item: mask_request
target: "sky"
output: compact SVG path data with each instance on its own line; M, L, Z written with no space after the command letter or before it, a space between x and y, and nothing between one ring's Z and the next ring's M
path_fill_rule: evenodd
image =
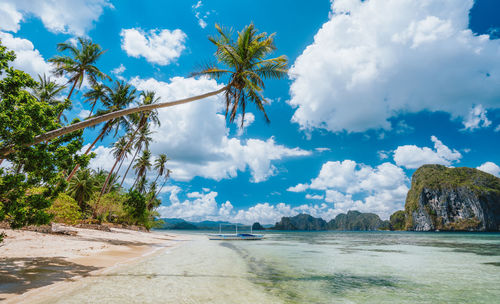
M278 0L202 1L24 0L1 0L0 5L0 41L18 54L13 66L29 73L36 78L42 74L51 75L52 67L47 60L57 55L57 43L74 42L76 37L89 37L107 51L98 62L99 68L113 78L131 83L138 91L155 90L164 102L209 92L222 87L225 83L205 78L190 78L190 73L203 64L214 60L215 47L206 37L216 34L215 23L239 31L251 22L262 32L275 33L276 52L272 56L287 55L290 65L288 80L267 80L264 95L269 102L265 109L272 121L269 125L253 105L248 107L244 128L225 120L222 96L159 110L161 126L155 127L151 147L154 156L164 152L169 157L168 166L173 172L162 192L161 217L194 220L225 220L244 223L272 224L284 216L306 213L328 220L349 210L375 213L385 220L395 211L403 209L413 172L423 164L440 164L451 167L473 167L500 177L500 18L500 3L495 0L326 0L304 1ZM114 162L110 147L118 138L107 137L93 150L97 155L89 166L109 170ZM82 96L89 86L85 84L74 96L73 108L66 113L68 118L85 117L91 107ZM85 143L91 143L98 133L98 128L84 131ZM126 181L126 186L133 183L131 174ZM66 78L52 78L65 84Z

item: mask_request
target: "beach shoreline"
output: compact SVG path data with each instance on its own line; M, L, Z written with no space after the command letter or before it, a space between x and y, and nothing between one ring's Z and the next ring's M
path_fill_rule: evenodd
M105 273L120 266L131 264L166 249L171 248L190 238L188 236L169 233L145 232L116 228L105 231L58 225L56 229L63 229L76 235L49 234L22 230L0 229L0 233L5 233L4 241L0 246L0 293L0 301L7 303L28 303L35 300L39 301L45 296L52 296L58 292L62 292L77 285L85 278Z

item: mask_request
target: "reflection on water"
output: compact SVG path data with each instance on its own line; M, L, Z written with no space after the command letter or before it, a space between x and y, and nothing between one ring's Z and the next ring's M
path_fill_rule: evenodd
M127 303L323 303L497 303L500 295L500 234L357 232L269 232L263 241L210 241L202 234L194 235L191 242L138 263L101 276L88 279L82 287L64 295L59 303L119 302Z

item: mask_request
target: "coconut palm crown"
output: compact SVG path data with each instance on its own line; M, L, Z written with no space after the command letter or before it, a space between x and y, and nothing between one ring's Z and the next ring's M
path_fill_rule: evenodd
M239 108L242 114L242 119L241 123L243 126L247 102L252 101L263 114L268 123L269 119L265 111L264 106L267 102L262 93L265 87L263 79L281 79L287 77L288 67L288 61L287 57L283 55L275 58L267 58L276 48L274 44L274 38L275 34L259 33L253 24L246 26L238 35L236 40L232 39L231 31L224 29L216 24L216 28L219 34L217 37L209 37L209 39L217 48L215 55L216 59L221 66L214 64L208 64L199 71L192 74L195 76L200 75L206 75L212 78L228 80L227 90L225 91L226 111L226 115L233 123Z
M79 37L78 41L80 48L70 42L66 43L59 43L57 46L59 52L69 51L71 56L56 56L48 60L55 65L54 74L59 76L68 75L69 77L69 83L73 83L72 87L67 98L70 99L73 91L77 85L80 88L86 75L86 77L92 86L97 84L99 79L111 79L107 75L100 71L98 67L94 65L98 59L106 52L97 44L93 43L90 39Z

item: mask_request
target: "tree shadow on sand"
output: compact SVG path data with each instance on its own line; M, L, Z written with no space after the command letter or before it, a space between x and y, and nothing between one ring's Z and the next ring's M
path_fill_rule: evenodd
M99 269L98 267L80 265L75 263L69 262L59 257L54 258L36 257L31 258L0 258L0 294L22 294L32 289L41 287L71 278L75 276L86 276L90 272ZM0 296L0 301L3 300Z

